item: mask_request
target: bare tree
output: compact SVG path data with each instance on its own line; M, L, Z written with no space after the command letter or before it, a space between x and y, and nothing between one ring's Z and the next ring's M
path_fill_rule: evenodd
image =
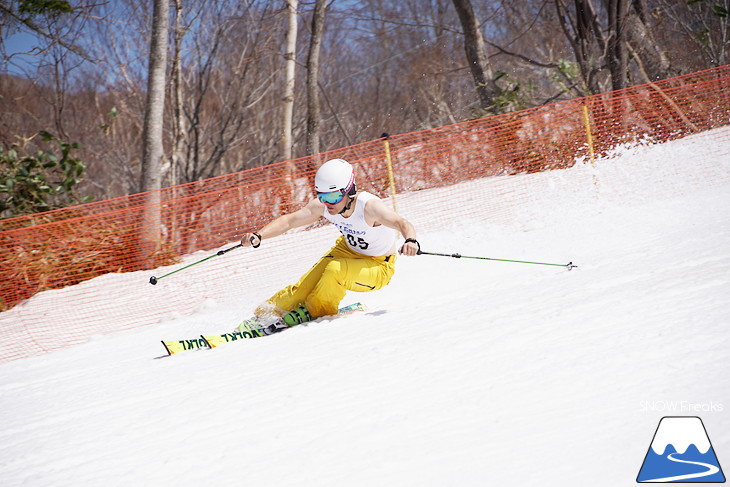
M651 23L645 0L631 0L631 9L627 18L626 31L627 46L631 56L636 62L640 72L646 81L655 81L671 76L672 72L671 64L666 49L658 41L654 33L654 29Z
M681 55L681 60L676 60L675 64L682 64L685 71L700 69L707 66L721 66L730 62L730 0L697 0L682 2L671 0L652 0L656 7L652 13L662 23L662 27L674 34L665 39L666 43L673 44Z
M170 169L162 185L196 181L309 153L316 153L376 138L384 132L400 133L453 123L503 107L522 108L728 63L730 0L533 0L524 3L511 0L362 0L351 2L298 1L298 9L306 8L312 37L299 36L297 49L308 48L307 83L294 84L289 126L290 156L283 148L282 100L289 61L282 63L282 54L296 51L285 44L291 2L263 0L186 0L172 5L171 72L162 135L154 140L169 145ZM80 155L88 165L85 189L100 199L142 191L141 163L148 76L146 62L153 11L152 2L79 0L75 1L0 0L0 56L5 55L0 71L0 140L11 141L44 127L83 145ZM73 3L73 14L30 16L40 40L25 55L3 52L3 43L13 31L36 31L25 22L18 6L64 5ZM318 32L318 13L326 9L326 29ZM31 59L28 70L17 72L20 59Z
M0 24L2 28L0 32L4 31L8 28L29 31L46 40L39 48L41 52L51 45L57 45L87 61L93 60L78 42L78 31L76 26L69 30L62 32L49 28L49 24L61 19L67 20L68 16L78 17L85 14L89 7L83 2L75 7L65 0L59 0L52 2L41 2L26 0L22 0L15 2L7 0L0 0ZM0 36L0 51L5 52L5 44L3 36ZM69 38L69 33L75 38Z
M68 100L68 95L82 78L79 68L86 62L93 60L80 44L84 27L87 22L91 7L83 0L74 8L67 1L43 2L24 0L10 2L0 0L0 67L0 73L6 70L24 74L28 78L53 90L42 90L40 94L48 108L48 114L37 120L43 126L35 127L30 133L47 129L65 141L77 135L71 127L73 123ZM7 52L5 42L5 37L19 32L35 34L36 43L26 52Z
M308 155L320 153L320 121L321 115L319 97L319 83L320 53L324 28L327 0L316 0L312 18L311 37L307 62L307 152Z
M186 127L186 120L184 115L183 98L182 61L182 44L186 29L183 25L182 20L183 11L182 6L182 0L175 0L175 21L173 41L173 59L171 73L173 87L174 105L173 148L172 157L170 163L170 180L172 185L177 184L178 179L177 174L177 170L180 166L184 157L184 150Z
M165 94L169 21L169 0L154 0L153 21L149 58L146 108L143 132L143 152L141 174L141 191L153 191L161 188L161 166L164 155L163 148L163 118L165 103Z
M606 40L601 27L599 18L591 0L574 0L572 12L566 0L554 0L556 9L561 26L565 36L572 48L575 60L579 67L583 85L584 94L592 94L606 91L607 87L604 73L606 48Z
M186 129L178 173L180 182L189 182L270 163L280 157L281 143L280 124L272 123L281 111L281 93L274 82L281 74L280 49L277 45L277 35L281 33L280 16L275 15L271 6L262 7L248 3L230 17L231 5L221 1L203 0L187 11L186 24L190 30L182 80L184 97L183 108Z
M470 0L452 0L457 12L463 29L464 39L464 46L468 63L471 71L482 108L492 110L500 91L495 81L494 74L485 50L480 24L475 14Z
M628 68L628 53L626 41L626 29L629 5L627 0L604 0L608 14L608 41L606 46L607 52L608 66L611 74L612 86L613 90L617 90L625 88L628 82L627 78Z
M298 0L286 0L287 10L288 27L286 39L285 56L286 71L285 78L285 87L283 100L282 155L282 160L288 160L292 159L292 149L293 141L292 126L294 103L295 75L296 61L296 48L298 24L298 17L297 12L298 4Z
M148 192L142 226L140 264L145 265L151 264L151 257L159 248L161 227L160 212L161 167L163 156L163 117L165 101L165 91L169 21L169 0L154 0L153 21L149 59L146 109L145 113L143 135L143 152L141 172L141 190Z

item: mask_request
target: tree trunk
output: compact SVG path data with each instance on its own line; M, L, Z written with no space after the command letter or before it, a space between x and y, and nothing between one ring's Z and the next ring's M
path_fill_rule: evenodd
M183 106L183 92L181 66L181 61L182 41L185 34L185 30L181 23L182 9L182 0L175 0L175 9L176 13L174 37L174 55L171 73L174 91L174 120L173 133L174 145L170 170L170 179L171 185L178 185L178 169L181 165L184 158L186 124Z
M452 0L457 12L463 29L465 50L467 59L480 101L481 107L490 111L494 111L495 100L499 94L499 89L496 84L491 66L485 50L483 38L478 20L472 8L471 0Z
M575 0L576 18L576 41L575 52L585 84L592 95L603 91L600 74L604 67L604 54L606 50L606 41L603 36L596 12L591 0Z
M316 0L314 10L312 21L312 31L307 64L307 103L308 107L307 130L307 154L312 155L320 152L320 117L319 90L318 86L320 58L320 50L323 34L327 0Z
M297 26L297 16L298 0L286 0L288 12L288 28L286 40L286 50L285 54L286 66L285 91L283 102L283 110L282 155L283 160L290 161L286 165L282 185L286 188L286 192L282 191L279 207L282 214L291 212L293 208L291 204L296 198L296 191L294 182L297 168L295 163L291 161L293 157L292 151L293 141L293 113L295 81Z
M646 16L645 0L632 0L631 7L627 21L626 39L642 68L641 70L647 77L646 81L657 81L671 76L671 66L666 52L656 40Z
M154 264L153 257L160 245L161 222L160 213L161 164L163 156L163 117L165 97L165 82L167 58L167 39L169 24L169 0L154 0L153 21L148 72L148 84L143 133L143 154L141 172L141 190L148 193L145 203L140 238L140 264L146 267Z
M288 12L288 28L286 40L286 50L285 55L286 65L285 88L283 100L283 121L282 144L282 156L283 160L288 160L292 159L292 148L293 142L292 127L294 98L296 55L297 27L297 14L298 0L286 0Z
M608 12L608 26L609 30L608 53L608 65L611 75L613 91L626 88L628 81L627 77L628 53L626 43L626 28L628 9L628 0L606 0L606 4Z

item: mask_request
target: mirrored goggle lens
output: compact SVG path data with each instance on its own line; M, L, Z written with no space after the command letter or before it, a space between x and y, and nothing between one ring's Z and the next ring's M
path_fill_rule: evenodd
M317 193L317 197L322 203L337 204L343 199L344 195L343 191L337 191L333 192Z

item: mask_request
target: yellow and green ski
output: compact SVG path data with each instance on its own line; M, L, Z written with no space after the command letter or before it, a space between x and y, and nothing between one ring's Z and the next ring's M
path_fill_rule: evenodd
M212 335L202 335L193 339L175 340L170 341L166 340L161 341L169 355L177 354L185 351L215 348L223 344L238 340L256 338L271 334L263 328L246 331L239 331L237 330L227 333ZM338 315L345 315L360 311L367 310L363 304L358 302L338 309Z

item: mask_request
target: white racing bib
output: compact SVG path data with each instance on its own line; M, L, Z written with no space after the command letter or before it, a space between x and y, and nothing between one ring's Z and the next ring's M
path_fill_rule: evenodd
M357 195L354 213L345 219L341 214L331 215L325 208L323 216L337 227L344 236L349 247L355 252L369 256L384 256L392 254L397 237L397 231L383 225L373 227L368 225L364 215L366 203L378 197L368 192L361 192Z

